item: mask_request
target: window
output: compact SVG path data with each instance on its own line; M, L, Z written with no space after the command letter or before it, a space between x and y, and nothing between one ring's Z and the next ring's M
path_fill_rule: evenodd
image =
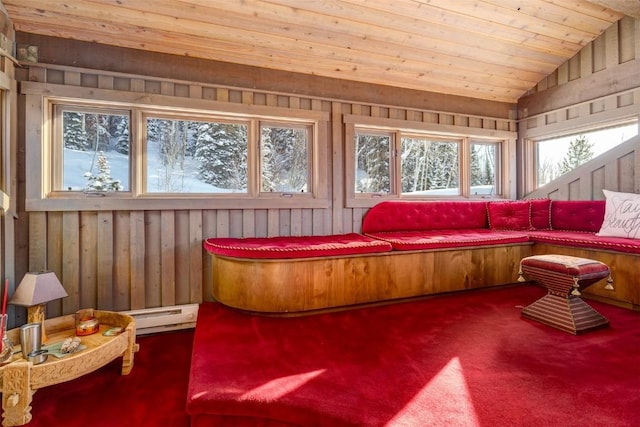
M308 191L309 177L309 157L311 153L310 138L310 131L309 127L286 126L271 124L263 124L260 131L261 175L261 192L303 193Z
M369 133L363 131L356 134L355 139L355 169L356 173L355 182L355 191L359 193L391 193L391 155L393 147L393 135L389 134L383 134Z
M540 187L565 174L603 153L631 138L638 134L638 125L636 121L620 125L592 130L535 141L536 188Z
M146 193L248 193L248 123L228 123L216 121L190 121L149 116L146 121Z
M33 187L29 205L63 210L81 207L83 203L64 204L63 199L83 199L97 196L110 198L110 207L143 208L170 206L171 198L190 199L189 206L202 207L212 206L213 199L217 208L232 208L240 206L270 207L276 197L280 205L291 207L326 207L328 203L328 190L313 183L326 181L328 171L326 159L327 146L319 144L317 140L327 137L329 115L325 112L215 103L216 107L227 107L233 111L189 110L183 107L176 108L142 105L104 102L64 99L46 99L51 116L44 135L50 135L51 141L44 140L36 162L41 158L42 180L32 181L42 185L39 190ZM89 202L93 208L109 208L102 203ZM129 200L126 204L118 199Z
M471 177L471 195L491 195L500 194L499 182L500 168L501 163L500 158L500 152L501 144L498 142L471 140L471 159L470 169Z
M130 160L129 113L122 111L104 111L87 108L61 106L55 110L60 119L59 136L62 142L62 149L60 162L54 163L54 191L87 191L91 192L116 191L129 191Z
M415 136L413 137L402 137L401 142L401 169L402 195L459 195L460 157L460 141L455 141L423 136Z
M406 122L392 119L368 118L357 116L345 116L347 145L346 159L347 171L347 207L368 207L383 199L412 198L473 197L512 197L510 191L506 160L509 147L515 143L515 133L511 132L468 128L448 125L442 126L417 122L414 129L409 129ZM450 131L457 128L461 131L458 135ZM387 122L391 124L387 127L382 127ZM462 132L473 132L470 136ZM380 124L371 125L374 120Z

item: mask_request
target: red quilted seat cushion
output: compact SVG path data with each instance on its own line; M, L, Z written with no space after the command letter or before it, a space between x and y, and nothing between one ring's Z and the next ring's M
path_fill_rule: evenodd
M569 256L549 254L550 255L540 255L528 257L521 260L521 266L527 266L557 273L568 276L572 276L579 277L591 275L597 275L601 273L605 276L609 273L609 269L607 265L596 260Z
M432 230L488 228L486 208L486 202L474 201L439 201L435 202L425 201L384 201L372 207L366 214L363 220L362 233L372 233L394 231L411 231Z
M204 247L209 253L242 258L278 259L334 256L364 254L390 251L392 249L389 243L355 233L325 236L300 236L249 238L209 238L204 241Z
M565 246L569 245L571 246L605 250L613 250L617 252L621 252L635 254L640 254L640 239L634 239L618 237L610 237L596 236L594 232L565 231L557 230L552 231L534 231L529 233L531 240L536 243L556 244Z
M530 241L526 233L510 231L494 231L487 229L472 229L462 230L456 229L454 230L414 231L394 232L388 232L368 233L369 236L391 243L394 250L406 251L411 250L431 249L465 247L470 247L488 245L496 245L512 243L522 243Z
M554 230L587 231L599 232L604 220L605 208L605 200L581 200L559 201L553 200L551 203L551 225Z

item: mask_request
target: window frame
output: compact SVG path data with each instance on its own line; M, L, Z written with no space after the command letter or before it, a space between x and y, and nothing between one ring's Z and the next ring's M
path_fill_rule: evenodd
M451 125L352 115L345 115L345 191L346 207L355 208L368 208L384 200L399 200L478 199L515 199L515 167L511 167L509 161L515 162L515 145L517 138L516 132ZM458 195L410 195L401 193L401 171L400 144L403 137L431 138L444 141L460 141L459 152L459 186L460 190ZM389 194L355 193L355 135L364 128L378 132L389 132L395 135L394 175L392 179L394 186ZM485 142L499 144L499 167L497 167L496 187L500 192L493 195L472 195L470 188L471 175L470 164L471 143Z
M49 197L54 198L61 198L69 194L71 198L74 198L83 191L71 190L62 190L62 185L64 180L63 167L64 169L63 136L63 121L62 117L64 112L78 112L95 114L114 115L122 115L129 117L129 131L131 134L132 119L132 115L130 111L122 109L107 109L95 106L79 106L74 103L68 103L64 104L51 104L52 127L51 144L51 157L50 188ZM114 192L109 192L99 193L104 197L122 197L120 193L126 194L130 196L133 192L132 187L132 178L135 173L135 164L131 160L131 156L132 144L130 139L129 170L128 176L129 184L129 190Z
M257 124L257 131L258 135L256 142L258 146L256 151L257 155L258 170L255 190L258 197L266 198L283 197L288 198L293 197L312 198L314 194L318 192L317 179L314 175L314 159L318 151L317 144L317 133L315 127L307 123L296 122L291 120L285 121L259 120ZM307 189L312 191L302 192L268 192L262 190L263 169L262 164L262 140L261 136L263 127L276 127L297 129L305 129L308 137L307 146Z
M253 120L246 118L233 118L217 115L192 115L181 113L175 113L149 109L139 110L141 127L141 143L137 147L139 159L147 157L147 119L151 118L163 120L190 121L232 124L243 124L247 126L247 167L250 171L255 160L254 161L255 154L252 149L251 142L252 127L255 125ZM136 192L139 197L148 198L160 197L195 198L205 197L226 198L246 198L256 194L251 191L251 181L249 176L248 179L247 191L243 193L223 193L198 193L150 192L147 185L148 175L148 163L139 161L140 178L136 180L136 184L140 184Z
M495 147L495 156L496 156L494 168L495 175L495 194L499 195L504 193L504 180L499 178L503 175L504 162L503 161L503 151L504 145L502 141L498 139L484 138L469 138L469 156L471 156L472 146L475 145L491 145ZM471 165L469 165L469 186L472 187L471 180Z
M401 153L401 146L403 138L434 140L433 142L448 143L456 144L458 149L458 172L459 190L457 195L436 196L420 195L416 195L408 193L403 193L401 187L401 182L398 183L399 185L397 194L402 198L412 199L421 198L435 198L433 197L444 198L457 197L462 196L462 189L465 182L465 176L463 166L463 161L465 150L466 142L464 137L435 135L431 133L419 133L411 131L409 132L400 132L398 139L397 153ZM398 159L397 163L398 177L400 181L402 177L401 155L397 155Z
M396 194L398 189L396 174L398 158L399 158L397 148L398 133L394 130L381 128L355 126L351 143L352 149L346 152L351 153L352 161L347 164L354 168L356 163L355 148L355 136L361 133L369 135L378 136L389 137L390 141L389 152L389 192L356 192L356 186L355 171L351 177L353 182L351 187L350 187L356 198L361 197L388 198ZM349 147L349 142L346 146Z
M38 172L38 176L29 177L26 184L26 211L126 210L145 209L176 209L175 201L180 199L180 207L184 209L224 209L269 208L274 206L290 208L327 208L330 203L327 189L316 184L326 182L328 175L328 164L329 112L235 103L203 99L185 99L148 93L143 97L136 93L103 89L54 86L28 81L21 90L32 108L27 109L26 120L27 129L26 168ZM144 174L141 161L144 152L141 141L144 126L143 112L170 117L231 120L265 121L279 123L305 124L311 127L312 146L310 155L315 156L308 165L313 184L313 191L298 195L269 194L263 195L256 191L252 194L168 193L145 193L140 189ZM53 105L71 105L103 111L131 111L130 119L131 159L129 191L95 195L81 192L53 191L53 140L55 133ZM250 154L253 168L257 168L257 153ZM258 133L257 127L247 131L256 137Z
M623 126L636 124L640 130L640 118L636 116L624 118L616 118L615 120L603 121L586 124L582 126L574 126L558 131L538 134L533 132L528 136L523 139L526 158L530 160L526 163L530 166L530 170L524 169L525 183L525 195L537 191L554 182L561 181L566 174L561 175L557 177L549 182L542 185L538 185L539 164L538 147L540 142L556 139L574 137L585 134ZM617 145L610 149L595 156L605 155L610 151L616 149Z

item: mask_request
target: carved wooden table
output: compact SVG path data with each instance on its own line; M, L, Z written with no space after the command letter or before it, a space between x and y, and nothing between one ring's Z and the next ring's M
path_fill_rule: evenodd
M35 365L23 358L20 351L15 353L12 361L0 368L0 391L2 392L3 426L15 426L24 425L32 420L31 405L33 393L40 388L72 380L94 371L119 357L123 357L122 375L127 375L133 367L134 353L139 349L135 341L135 320L129 315L113 312L93 310L93 315L100 321L100 332L81 337L81 344L87 348L59 359L52 355L43 363ZM44 320L48 336L47 345L75 336L75 314ZM14 344L15 350L19 350L19 328L8 331L8 336ZM112 327L121 327L125 330L117 336L104 336L103 332Z

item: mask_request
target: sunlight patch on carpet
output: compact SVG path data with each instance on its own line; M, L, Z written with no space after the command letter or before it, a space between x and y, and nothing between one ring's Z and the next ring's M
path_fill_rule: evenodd
M325 372L325 369L321 369L315 371L278 378L270 381L243 394L238 400L264 400L265 395L269 397L269 401L275 401L289 393L297 389L321 374Z
M440 425L473 426L480 426L464 376L463 370L459 359L455 357L448 362L433 378L430 382L423 387L396 415L387 425L392 426Z

